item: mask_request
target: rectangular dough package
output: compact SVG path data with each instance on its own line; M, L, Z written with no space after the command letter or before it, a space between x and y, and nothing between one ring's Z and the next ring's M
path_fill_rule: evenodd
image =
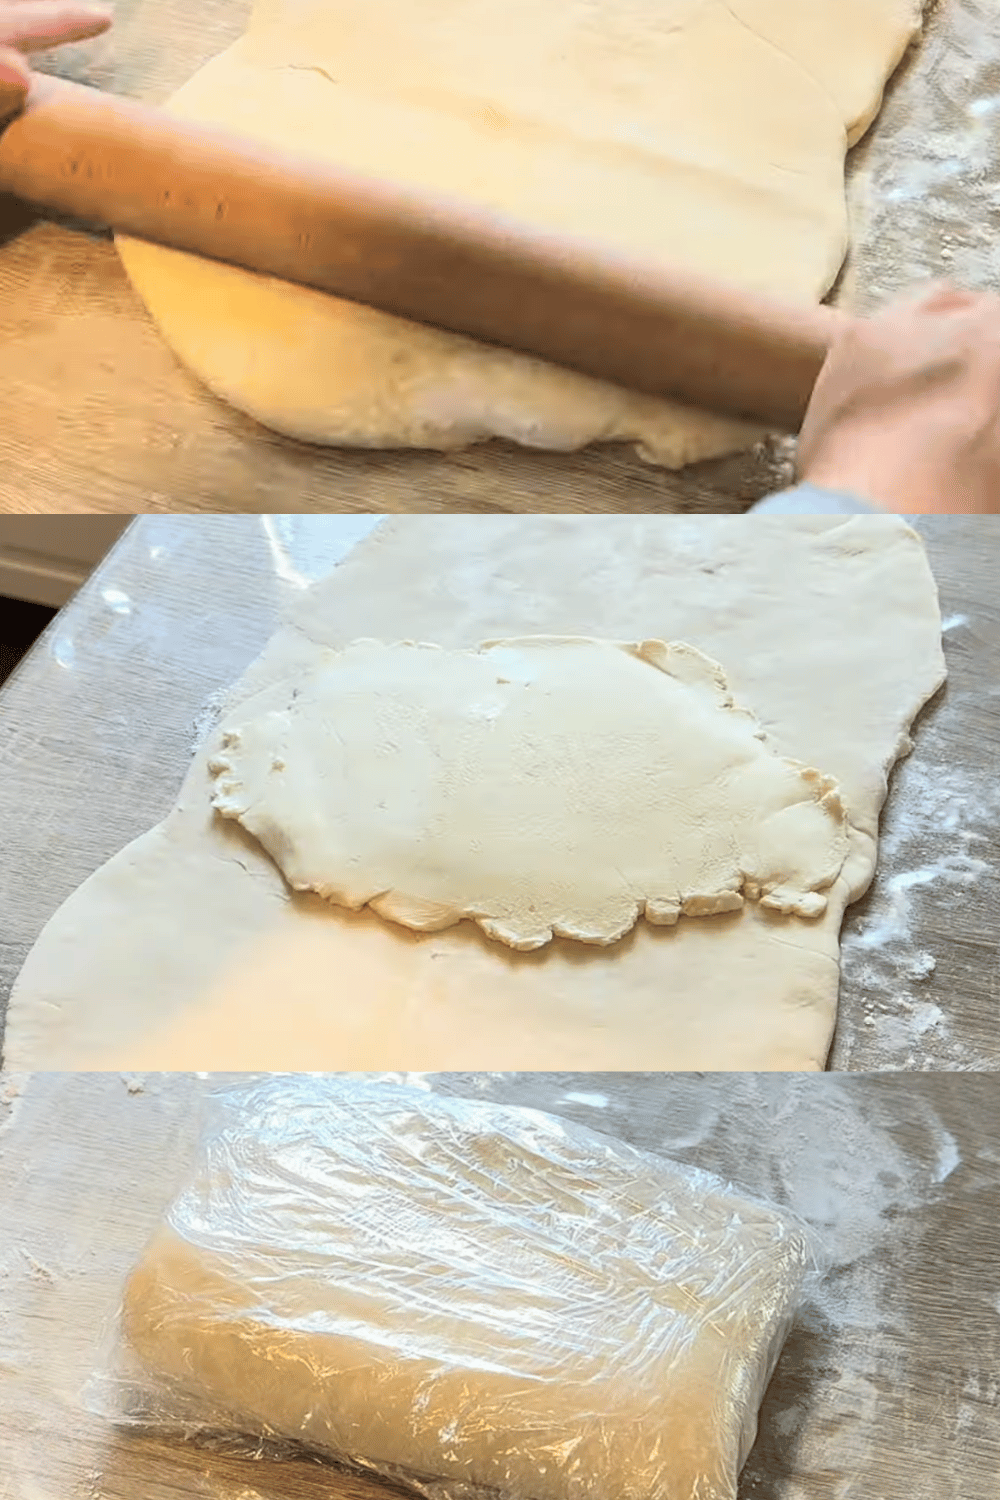
M440 1498L491 1491L525 1500L734 1500L738 1474L754 1440L759 1404L817 1256L810 1231L787 1214L742 1196L719 1180L554 1116L486 1101L446 1096L383 1075L275 1076L216 1094L194 1170L126 1282L109 1382L134 1420L289 1440Z

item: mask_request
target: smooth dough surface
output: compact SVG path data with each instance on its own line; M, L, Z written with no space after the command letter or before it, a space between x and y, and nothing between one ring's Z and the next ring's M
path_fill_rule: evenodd
M355 911L368 904L382 916L419 931L438 931L470 917L490 936L524 952L559 936L597 944L614 944L643 916L657 924L741 909L747 897L777 911L815 918L847 855L846 819L833 780L772 754L752 713L733 704L721 667L687 645L650 641L629 645L574 638L536 637L485 644L476 651L449 651L428 645L363 641L321 656L312 670L290 683L283 706L227 720L209 769L214 778L213 806L255 835L296 890L308 890Z
M801 302L817 302L832 285L848 248L843 166L846 150L875 117L884 85L920 24L921 0L566 0L546 5L524 0L258 0L246 35L200 70L169 102L175 112L338 162L387 181L464 198L543 230L597 242L653 264L679 265ZM676 466L750 444L755 429L624 391L533 360L306 289L121 237L117 246L133 284L177 356L217 394L273 429L307 441L358 446L451 448L499 435L535 447L570 451L592 441L631 440L653 462Z
M813 1253L800 1226L710 1177L542 1113L356 1080L274 1079L228 1101L225 1118L201 1152L192 1184L178 1197L127 1283L123 1332L170 1401L189 1396L202 1424L269 1432L377 1466L527 1500L735 1499L737 1474L753 1442L760 1401Z
M91 876L47 923L13 988L8 1013L4 1063L11 1069L74 1067L183 1070L806 1069L823 1066L836 1018L839 926L846 904L864 891L875 868L877 829L890 766L908 749L908 725L945 677L939 605L923 544L903 521L896 517L412 516L384 521L324 580L296 597L284 625L228 698L224 716L276 707L322 652L364 637L437 641L449 649L529 633L686 641L724 665L736 701L751 704L777 754L821 768L837 780L850 825L848 857L817 920L782 917L750 902L742 911L660 927L641 922L611 951L558 938L536 953L513 953L467 921L441 933L415 934L366 911L350 914L315 896L294 894L254 839L212 810L209 760L220 746L214 733L198 751L172 813Z

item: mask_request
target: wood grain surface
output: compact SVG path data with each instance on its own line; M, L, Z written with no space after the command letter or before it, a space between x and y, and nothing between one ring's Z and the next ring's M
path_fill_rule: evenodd
M439 1090L548 1109L653 1151L707 1168L804 1214L819 1233L831 1267L799 1314L763 1404L759 1433L739 1490L746 1500L994 1500L1000 1463L1000 1227L1000 1077L681 1076L620 1074L443 1076L431 1081ZM41 1075L7 1081L0 1104L0 1276L0 1500L374 1500L386 1490L327 1464L205 1449L169 1435L121 1429L85 1409L81 1391L96 1369L104 1368L122 1281L179 1184L203 1123L206 1094L232 1080L176 1075Z
M286 599L326 572L373 520L365 517L180 517L141 517L0 692L0 1019L17 972L49 915L93 870L167 813L179 788L206 708L265 646ZM850 910L845 925L839 1023L830 1062L835 1070L1000 1068L1000 919L1000 794L995 769L1000 751L1000 518L929 518L920 522L941 594L949 681L916 725L914 754L897 768L883 822L879 872L869 896ZM878 650L878 620L872 619L872 651Z
M329 450L281 439L216 400L176 362L133 293L109 239L51 223L30 222L10 200L0 208L0 511L382 511L738 511L789 479L788 445L776 442L753 453L672 473L645 465L627 446L595 447L577 455L534 453L499 441L457 454ZM246 0L117 0L115 27L98 41L62 50L41 65L76 81L152 102L162 102L202 64L240 34L250 7ZM859 247L863 242L870 169L891 149L896 130L905 119L906 90L919 90L936 48L948 40L949 6L970 0L949 0L931 17L925 45L910 59L873 138L853 155L853 208ZM876 273L867 259L861 291Z

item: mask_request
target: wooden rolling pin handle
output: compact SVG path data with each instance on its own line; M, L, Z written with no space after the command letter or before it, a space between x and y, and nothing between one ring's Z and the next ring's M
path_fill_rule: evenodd
M799 308L684 273L630 261L600 246L546 234L469 205L423 195L175 117L168 112L36 73L24 110L0 132L0 188L47 209L134 236L319 289L386 311L545 359L619 386L795 431L842 315L826 307Z

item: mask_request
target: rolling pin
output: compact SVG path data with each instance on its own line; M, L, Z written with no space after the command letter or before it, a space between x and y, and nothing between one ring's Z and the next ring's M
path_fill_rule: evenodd
M0 188L44 210L347 298L387 312L537 357L620 386L791 431L798 429L828 347L847 317L826 306L800 307L716 283L684 270L650 266L590 243L546 233L470 204L420 193L173 116L164 110L36 73L23 108L0 132Z

